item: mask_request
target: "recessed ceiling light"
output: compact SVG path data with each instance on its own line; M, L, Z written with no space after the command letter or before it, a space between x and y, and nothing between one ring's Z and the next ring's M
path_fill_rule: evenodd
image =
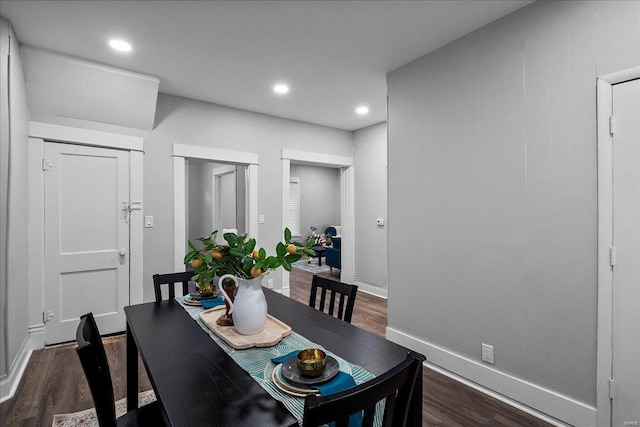
M369 112L369 108L365 106L361 106L357 107L356 110L355 110L357 114L362 115L366 114Z
M127 52L131 51L132 47L129 43L123 40L119 39L112 39L109 41L109 45L115 50L122 52Z
M289 88L287 85L283 84L276 84L273 88L274 92L278 93L279 94L285 94L289 92Z

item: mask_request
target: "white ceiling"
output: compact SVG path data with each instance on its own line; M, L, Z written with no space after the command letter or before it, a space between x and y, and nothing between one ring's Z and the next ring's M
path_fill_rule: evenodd
M243 109L350 130L354 130L386 120L386 73L399 67L532 2L527 0L365 1L61 1L54 0L33 1L1 0L0 15L11 21L19 42L159 77L161 92ZM126 38L133 46L132 52L124 54L114 52L106 45L110 37ZM292 89L287 96L278 96L271 89L275 82L287 82ZM366 116L357 116L353 110L360 104L369 105L370 113Z

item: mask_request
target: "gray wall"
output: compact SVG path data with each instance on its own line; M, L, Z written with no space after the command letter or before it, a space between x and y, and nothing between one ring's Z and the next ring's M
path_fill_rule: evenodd
M385 295L388 283L387 212L387 128L386 123L381 123L354 132L354 196L355 240L356 244L355 265L356 281L374 285L377 289L367 289L377 294ZM385 225L379 227L376 223L377 218L385 218Z
M497 370L593 406L596 400L597 250L596 76L640 65L639 2L537 2L388 74L389 180L389 327L474 361L481 361L481 342L494 345Z
M28 237L28 208L27 204L28 184L27 164L28 120L27 95L24 75L18 41L8 21L0 18L0 49L1 53L0 72L0 205L0 246L0 382L8 380L21 348L26 343L28 332L28 294L25 289L29 269L27 245ZM5 396L4 386L1 394Z
M258 211L265 216L265 223L259 225L259 244L272 253L275 249L275 244L282 239L281 149L285 148L297 150L313 151L342 156L352 156L352 132L264 115L164 94L158 96L155 126L145 139L145 166L144 171L145 215L154 215L154 228L145 229L144 240L144 278L150 278L156 271L163 271L167 265L173 265L173 212L172 193L173 183L172 164L172 144L176 143L212 147L257 153L259 157L259 186ZM153 287L150 279L144 283L145 301L153 300ZM280 288L280 272L272 273L276 288Z
M195 242L197 238L209 235L216 228L213 224L213 210L214 206L213 193L213 169L226 166L222 164L197 160L187 160L187 189L188 229L187 240L192 241L198 248L200 243ZM237 199L231 211L237 214L235 221L239 234L245 233L245 166L239 165L236 172L236 180L232 184ZM218 241L223 243L222 230L218 230ZM227 192L232 190L228 187Z
M323 233L326 225L331 224L340 224L341 205L340 200L341 189L340 182L340 170L336 168L331 168L302 165L290 165L290 176L300 178L300 204L301 222L300 226L301 238L307 239L311 233L310 226L318 228L318 233Z

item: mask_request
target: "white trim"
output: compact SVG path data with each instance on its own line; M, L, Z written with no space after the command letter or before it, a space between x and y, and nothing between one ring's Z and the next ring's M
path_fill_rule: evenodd
M357 280L353 283L358 286L358 292L363 292L384 299L388 299L388 290L384 288L364 282L358 281Z
M29 192L28 219L29 223L28 240L29 268L27 274L29 323L34 324L42 322L42 314L44 306L44 175L42 171L42 160L44 156L44 140L37 138L30 138L28 144L29 172ZM41 346L36 348L44 348L44 339Z
M290 187L290 159L284 155L286 150L282 149L281 174L281 181L282 187L281 192L282 196L281 203L281 219L280 230L284 230L285 224L289 224L289 209ZM290 289L290 273L282 267L281 276L281 285L280 289L284 290L286 289ZM287 296L290 296L290 291L287 291Z
M305 164L315 166L341 168L341 215L342 239L341 280L345 283L353 283L355 278L354 269L355 262L354 223L354 173L353 158L299 150L282 149L281 161L282 169L281 183L282 187L282 195L281 206L282 218L281 229L289 221L289 196L290 166L292 161L298 164ZM289 288L289 273L283 269L282 276L282 289Z
M258 154L254 153L208 147L180 144L173 144L173 156L205 160L218 161L228 163L241 164L243 165L258 164Z
M354 210L355 209L354 202L354 166L341 168L341 241L341 273L340 278L343 283L353 283L355 279L355 241L354 237L355 233Z
M130 273L129 301L132 305L144 302L143 280L143 267L144 261L143 257L144 239L144 205L143 201L144 197L143 185L144 179L144 153L140 151L130 151L129 159L130 167L130 206L134 209L130 211L129 235L130 249L129 253ZM140 284L138 287L133 284Z
M612 367L611 351L612 347L612 294L613 272L609 260L609 248L613 245L612 190L612 139L609 133L609 119L612 109L612 90L611 85L598 79L597 86L597 112L598 210L598 280L597 333L596 402L598 409L598 424L604 426L611 426L611 400L609 396L609 381L611 377Z
M258 239L258 154L254 153L180 144L173 144L172 152L174 157L173 163L174 185L174 245L173 254L175 271L184 271L183 259L186 248L186 216L185 207L187 202L186 191L185 163L187 158L191 158L216 162L240 164L247 166L247 174L246 191L247 195L246 210L246 220L247 234L252 237Z
M33 350L29 335L24 340L11 365L11 368L8 374L0 383L0 403L2 403L14 396L18 386L25 371Z
M282 149L282 159L295 160L296 163L301 164L307 164L320 166L341 167L348 167L353 166L353 158L351 157L340 156L314 152L288 149Z
M386 332L387 339L419 352L425 355L429 363L450 372L452 378L462 377L467 385L473 383L475 389L494 397L500 395L500 400L541 419L559 426L569 425L585 427L590 426L596 426L596 408L556 392L497 370L486 365L452 352L446 349L422 340L395 329L387 327Z
M44 266L44 178L41 165L45 141L73 143L79 145L125 150L129 151L129 171L130 203L143 208L143 172L144 142L143 138L37 122L29 122L29 158L30 162L29 173L29 233L28 242L30 261L35 265L41 266L41 270L29 269L28 276L30 294L35 301L30 301L28 316L32 324L42 317L44 307L44 275L42 270ZM129 300L132 305L143 301L143 210L131 211L130 231L129 286Z
M45 347L45 339L44 335L45 331L45 324L43 323L33 325L29 326L28 331L29 336L30 340L30 344L32 349L40 349Z
M611 426L611 399L609 395L609 381L613 368L612 364L613 306L612 300L613 272L610 262L609 248L613 245L613 153L612 149L613 139L609 132L609 118L613 111L612 85L635 79L640 78L640 66L603 76L597 78L597 135L598 213L598 271L597 340L596 392L597 420L597 426Z
M606 82L610 85L616 84L635 79L640 78L640 67L636 67L628 69L598 77L598 81Z
M186 209L187 205L186 186L186 162L185 158L176 156L173 160L173 179L174 187L173 191L174 197L173 203L174 209L174 225L173 229L174 237L174 271L184 271L184 253L186 249Z
M246 211L245 223L247 228L248 235L258 240L258 221L259 217L258 212L258 193L259 173L257 159L255 164L250 164L247 166L246 199L245 207Z
M132 151L144 151L144 138L125 135L85 129L75 128L39 122L30 122L29 127L29 136L36 138L41 138L48 141L52 141L74 143L80 145L87 145L119 149L124 149Z

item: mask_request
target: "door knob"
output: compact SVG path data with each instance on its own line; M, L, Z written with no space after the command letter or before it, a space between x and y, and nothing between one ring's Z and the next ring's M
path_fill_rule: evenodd
M121 249L120 247L119 253L120 259L119 257L120 264L125 264L126 260L126 256L127 252L126 248L122 247Z

